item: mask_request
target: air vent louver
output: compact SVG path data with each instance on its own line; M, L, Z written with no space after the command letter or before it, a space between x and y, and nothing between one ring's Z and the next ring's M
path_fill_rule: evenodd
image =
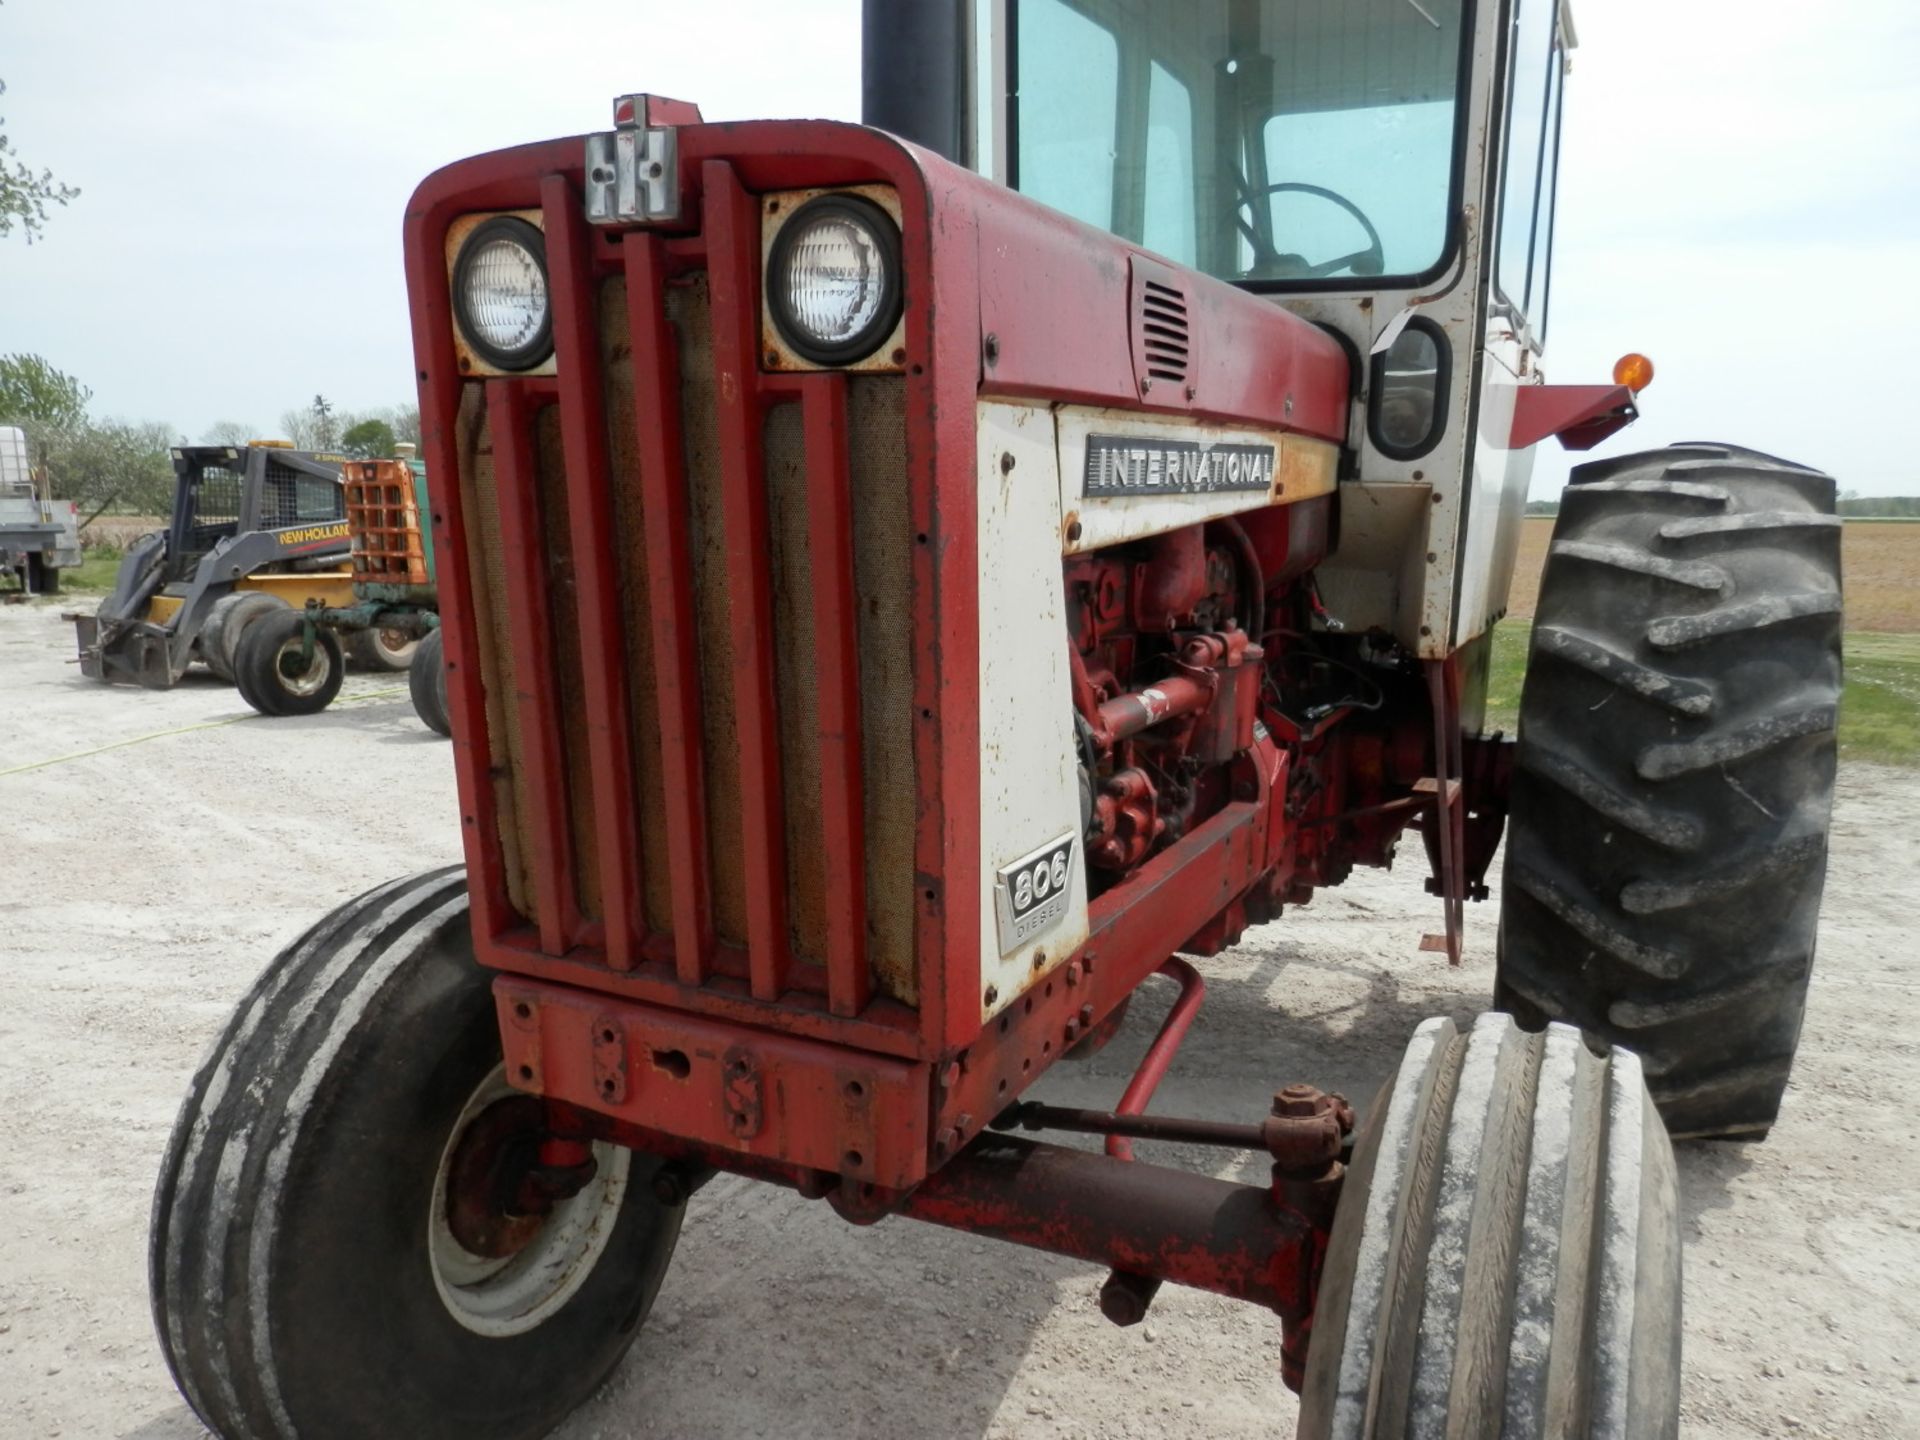
M1185 297L1178 288L1148 279L1143 285L1140 332L1141 368L1152 379L1183 382L1188 378L1190 366L1190 338L1188 309Z

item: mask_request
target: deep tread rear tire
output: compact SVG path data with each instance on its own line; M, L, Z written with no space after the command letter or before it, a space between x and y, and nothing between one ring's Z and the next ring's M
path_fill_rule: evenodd
M192 1080L164 1158L153 1207L149 1259L153 1312L165 1359L184 1397L222 1440L299 1440L407 1435L426 1440L531 1440L546 1433L600 1384L632 1342L660 1284L678 1234L681 1211L660 1206L647 1179L654 1162L635 1155L611 1234L592 1271L562 1307L525 1333L487 1338L461 1323L438 1294L428 1252L430 1201L454 1116L501 1059L490 976L472 957L465 877L457 866L389 883L340 907L282 953L254 983Z
M420 641L409 669L409 686L412 703L419 719L442 737L451 737L444 655L444 638L442 630L434 628Z
M1343 1187L1318 1293L1301 1401L1300 1440L1397 1440L1410 1436L1656 1440L1677 1435L1680 1373L1680 1243L1673 1153L1634 1056L1621 1050L1602 1058L1569 1026L1526 1034L1505 1014L1487 1014L1464 1036L1449 1019L1428 1020L1416 1031L1397 1074L1375 1102Z
M1507 849L1497 1002L1531 1026L1556 1018L1639 1052L1670 1132L1676 1136L1762 1136L1776 1118L1801 1028L1824 874L1836 759L1841 670L1840 541L1833 480L1809 469L1736 447L1693 444L1580 466L1564 496L1544 574L1522 700Z

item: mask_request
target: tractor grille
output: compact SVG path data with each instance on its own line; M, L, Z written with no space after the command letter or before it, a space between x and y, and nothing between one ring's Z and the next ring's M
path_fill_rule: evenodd
M352 564L356 580L368 583L415 587L432 583L413 472L404 461L349 462L343 469L346 511L353 542Z
M810 375L734 408L721 404L722 326L739 312L714 303L708 265L675 261L650 237L628 237L624 266L569 298L585 323L557 326L559 380L466 383L457 424L459 474L506 901L548 954L599 950L614 968L669 967L682 984L746 987L761 999L813 991L837 1014L857 1014L874 995L915 1004L913 727L904 382L899 376ZM833 717L850 700L851 723Z

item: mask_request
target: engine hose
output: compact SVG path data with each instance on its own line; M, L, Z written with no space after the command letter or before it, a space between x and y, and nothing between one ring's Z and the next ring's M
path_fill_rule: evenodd
M1247 617L1244 628L1255 644L1264 644L1265 610L1266 606L1263 571L1256 549L1244 528L1236 519L1224 518L1215 522L1227 537L1239 569Z

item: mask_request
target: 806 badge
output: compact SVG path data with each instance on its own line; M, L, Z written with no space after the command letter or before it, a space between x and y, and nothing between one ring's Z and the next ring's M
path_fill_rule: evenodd
M1041 935L1058 923L1066 914L1076 837L1070 832L996 871L995 894L1000 954L1006 954Z

